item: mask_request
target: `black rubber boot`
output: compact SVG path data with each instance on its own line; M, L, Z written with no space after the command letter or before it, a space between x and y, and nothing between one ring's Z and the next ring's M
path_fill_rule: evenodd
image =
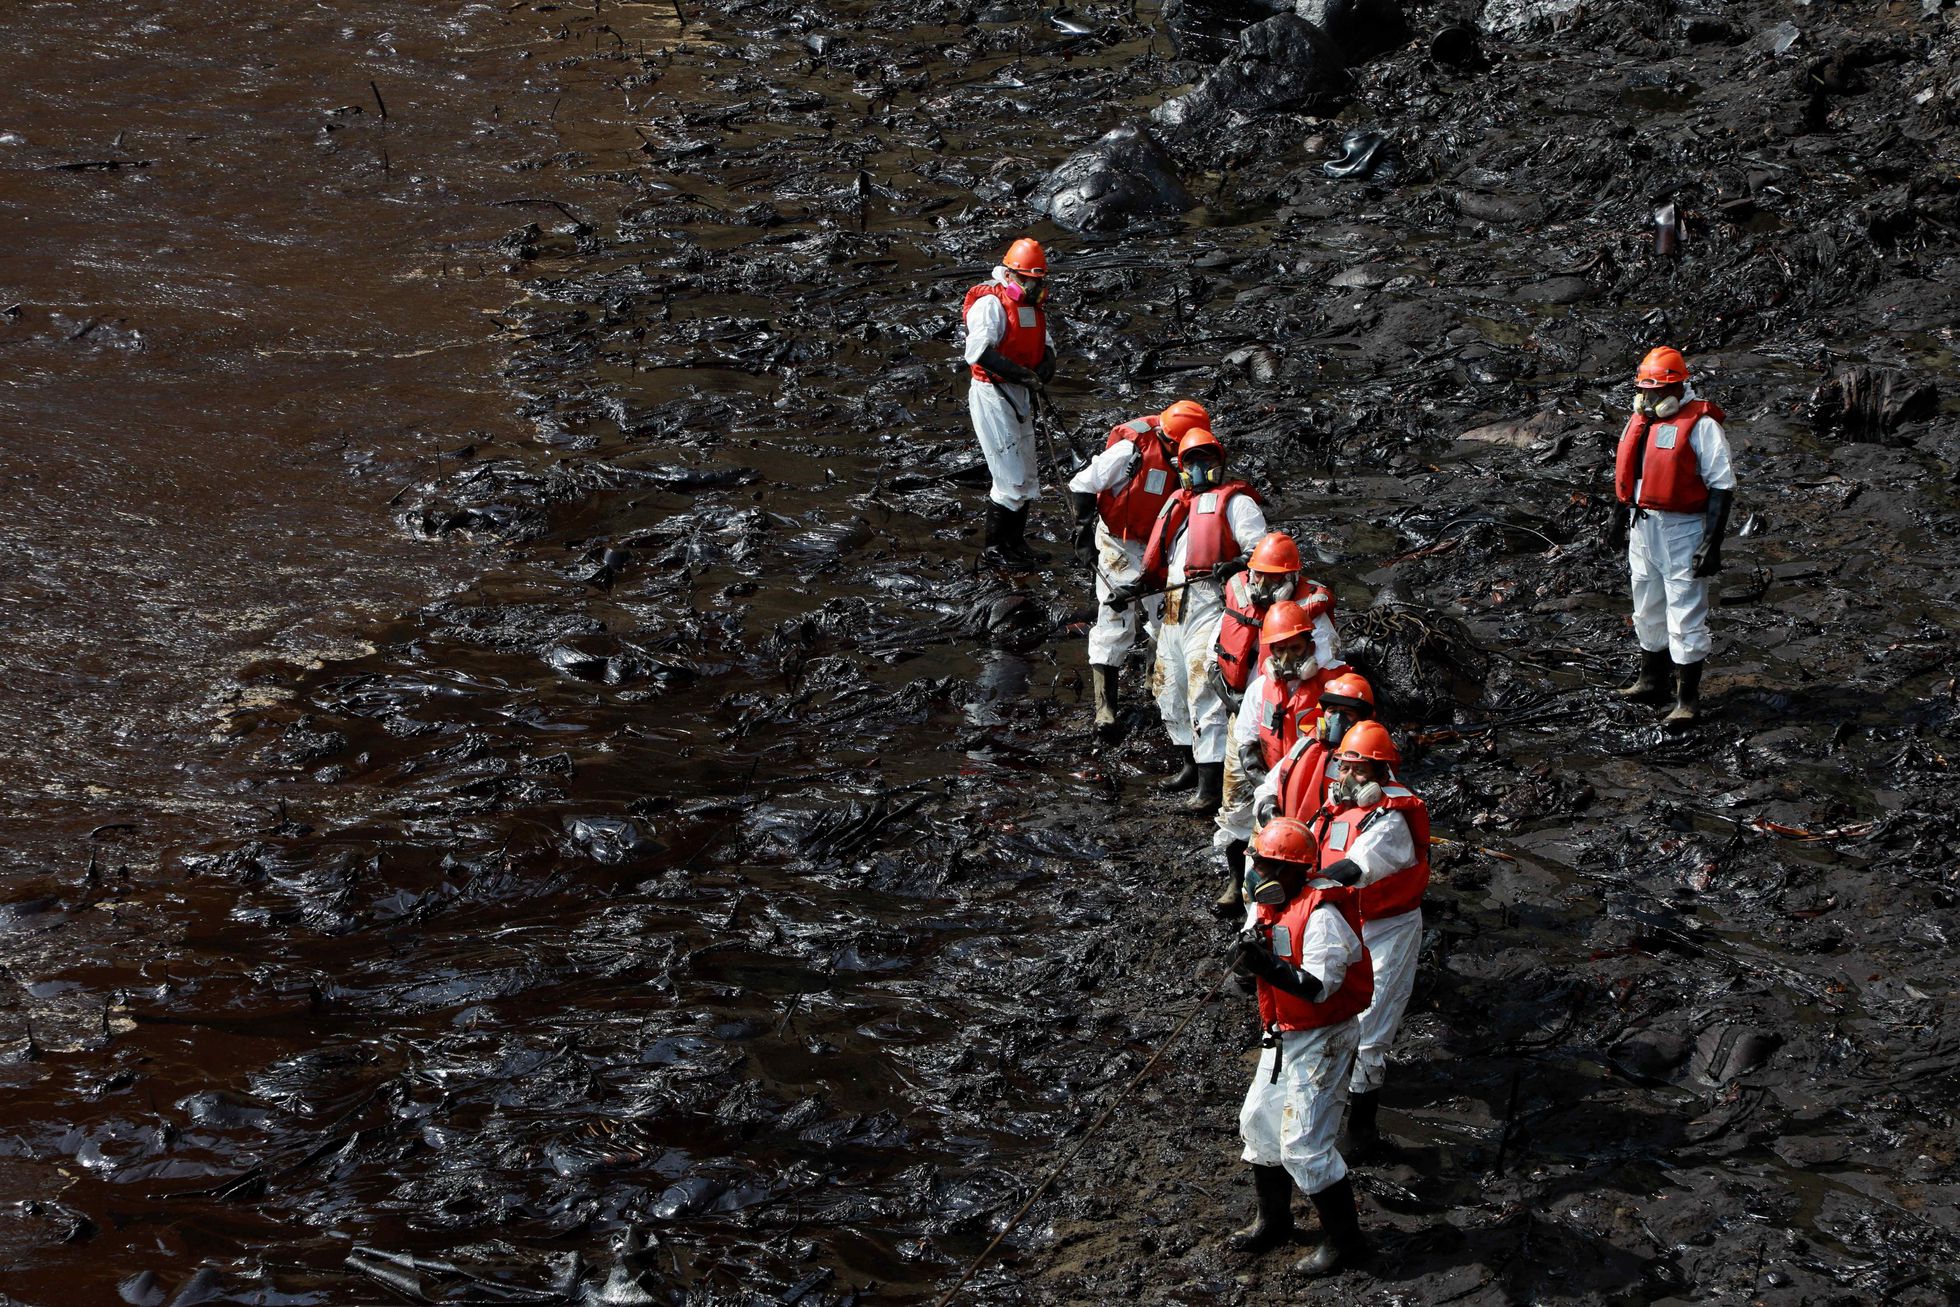
M1004 536L1001 546L1002 553L1013 562L1026 566L1039 566L1049 561L1047 554L1030 547L1025 538L1026 524L1030 509L1028 504L1005 513Z
M1095 709L1095 726L1098 734L1106 741L1116 737L1119 727L1118 711L1119 705L1119 667L1091 664Z
M1292 1242L1296 1233L1291 1207L1294 1186L1290 1176L1283 1166L1252 1166L1258 1214L1251 1224L1233 1233L1227 1241L1234 1251L1257 1255Z
M1004 557L1004 542L1006 538L1009 510L988 498L986 505L985 532L983 551Z
M1618 690L1618 695L1634 702L1658 704L1664 700L1669 689L1673 667L1668 650L1652 651L1642 650L1639 672L1633 683Z
M1326 1238L1313 1252L1294 1266L1294 1273L1310 1277L1327 1275L1361 1266L1368 1261L1371 1249L1360 1229L1355 1197L1351 1182L1345 1175L1338 1183L1310 1196Z
M1181 768L1158 785L1159 790L1166 793L1173 793L1188 789L1198 783L1199 771L1188 746L1176 749L1181 759Z
M1341 1149L1342 1157L1350 1163L1378 1159L1388 1151L1377 1124L1377 1113L1379 1105L1379 1091L1351 1092L1347 1125L1347 1139Z
M1233 841L1225 847L1224 856L1228 877L1227 884L1214 902L1214 907L1218 914L1229 919L1237 916L1243 911L1244 873L1244 861L1248 844L1244 841Z
M1186 811L1207 815L1215 813L1221 805L1222 797L1224 765L1222 761L1217 763L1195 764L1197 771L1196 791L1184 806Z
M1665 719L1665 725L1671 728L1682 728L1693 724L1700 719L1700 685L1705 664L1705 660L1695 663L1674 666L1676 689L1676 704Z

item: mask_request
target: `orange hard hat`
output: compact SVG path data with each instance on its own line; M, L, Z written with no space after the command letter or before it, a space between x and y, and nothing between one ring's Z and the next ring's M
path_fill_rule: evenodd
M1356 723L1341 740L1336 755L1342 761L1376 761L1394 764L1401 762L1401 756L1386 727L1378 721L1369 720Z
M1290 639L1309 634L1313 628L1312 619L1302 606L1289 600L1282 600L1273 604L1265 616L1261 628L1261 642L1268 646L1276 645Z
M1177 448L1178 459L1181 463L1188 453L1196 449L1208 447L1214 449L1218 458L1223 459L1225 455L1224 447L1208 428L1196 427L1187 432L1179 441Z
M1323 687L1321 698L1323 703L1331 698L1367 704L1372 709L1376 703L1369 681L1358 673L1350 671L1334 678Z
M1190 431L1197 428L1210 428L1210 415L1204 406L1195 400L1180 399L1165 409L1158 417L1166 436L1173 441L1179 441Z
M1042 246L1032 238L1023 237L1014 241L1001 261L1005 267L1026 276L1043 277L1047 272L1047 262Z
M1290 536L1282 532L1275 531L1267 534L1252 551L1248 565L1251 571L1269 574L1284 574L1298 572L1303 564L1296 544Z
M1679 350L1669 346L1661 346L1653 349L1644 357L1637 371L1636 387L1640 389L1655 389L1686 382L1690 374L1685 357Z
M1280 817L1269 822L1257 832L1252 842L1252 852L1258 857L1274 861L1317 867L1320 859L1319 843L1306 823L1294 818Z

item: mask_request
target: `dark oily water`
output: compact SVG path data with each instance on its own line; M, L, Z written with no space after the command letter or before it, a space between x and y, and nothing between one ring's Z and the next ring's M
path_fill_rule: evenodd
M305 14L132 12L112 38L53 8L16 46L42 50L46 117L21 165L155 160L26 175L80 225L89 205L134 205L123 254L56 262L36 303L130 304L140 284L152 327L140 351L80 354L98 307L33 308L23 291L15 367L42 369L31 426L102 424L22 459L22 478L64 459L98 473L107 509L155 517L177 556L146 590L148 557L47 479L17 529L50 570L10 633L47 679L19 700L80 743L20 763L63 779L17 815L4 945L16 989L0 1164L20 1199L0 1227L6 1289L25 1301L931 1301L1212 982L1226 932L1198 910L1215 889L1206 830L1154 808L1142 776L1162 763L1145 713L1117 748L1088 746L1075 579L971 572L977 462L949 345L959 295L1027 221L1018 197L1071 149L1203 73L1121 6L367 6ZM1441 847L1423 977L1383 1119L1409 1146L1362 1175L1390 1289L1413 1301L1646 1300L1782 1287L1817 1298L1951 1293L1952 863L1941 812L1954 708L1949 411L1866 442L1810 428L1801 412L1821 357L1904 368L1951 394L1954 265L1948 211L1887 189L1916 174L1937 119L1884 116L1937 73L1952 38L1826 107L1818 136L1769 45L1613 40L1583 23L1493 8L1497 66L1466 74L1427 60L1425 41L1364 67L1352 123L1252 119L1230 171L1190 171L1193 218L1122 238L1057 241L1058 307L1071 356L1059 392L1078 443L1143 408L1195 391L1210 404L1275 520L1296 531L1339 591L1355 656L1386 688ZM1249 1041L1245 1003L1215 1003L971 1292L982 1301L1301 1301L1283 1258L1249 1266L1221 1249L1243 1209L1233 1120ZM1622 566L1595 538L1617 395L1653 310L1716 373L1757 528L1734 543L1712 679L1723 715L1687 740L1597 689L1626 661ZM1712 115L1738 130L1667 164L1693 177L1704 214L1677 265L1643 251L1650 204L1625 164L1629 126L1674 140ZM212 248L159 263L141 207L166 152L110 120L132 104L195 142L232 141L149 225L182 226ZM1394 188L1323 178L1350 125L1403 129ZM94 567L127 593L95 617L61 569ZM132 387L154 440L113 439L114 386ZM131 84L110 94L84 54L128 41ZM1629 96L1661 58L1699 95ZM207 708L197 670L243 663ZM424 603L434 571L467 566L473 579Z

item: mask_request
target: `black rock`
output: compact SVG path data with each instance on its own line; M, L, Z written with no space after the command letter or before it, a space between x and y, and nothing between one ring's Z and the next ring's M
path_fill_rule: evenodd
M1136 220L1172 216L1189 210L1195 203L1183 185L1168 154L1141 124L1130 123L1117 127L1065 160L1042 181L1030 198L1031 206L1071 231L1120 231Z
M1249 114L1293 109L1310 110L1329 107L1346 92L1350 83L1339 47L1316 25L1293 14L1282 14L1245 29L1236 49L1193 90L1160 104L1150 115L1155 132L1175 149L1199 149L1234 112Z
M1411 33L1399 4L1394 0L1296 0L1294 11L1297 16L1315 24L1333 41L1349 64L1357 64L1396 48L1410 39Z

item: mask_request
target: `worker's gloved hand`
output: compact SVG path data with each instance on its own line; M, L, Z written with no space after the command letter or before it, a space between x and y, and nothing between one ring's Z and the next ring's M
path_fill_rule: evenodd
M1255 830L1268 824L1278 816L1279 802L1277 795L1260 795L1255 802L1253 815Z
M1076 560L1086 568L1094 568L1097 560L1095 533L1099 517L1094 493L1071 492L1071 499L1075 517L1073 544Z
M1722 570L1721 549L1722 538L1725 533L1733 495L1730 490L1710 490L1705 515L1703 538L1692 557L1692 575L1696 578L1708 578L1716 575Z
M1266 770L1263 751L1259 741L1255 739L1239 743L1239 761L1242 774L1254 784L1264 777Z
M1116 612L1122 612L1145 595L1152 592L1147 583L1139 581L1116 587L1111 592L1105 606Z
M1238 709L1242 696L1233 690L1225 679L1222 670L1216 662L1207 664L1206 673L1207 686L1235 713Z
M1278 958L1260 941L1241 938L1228 958L1228 964L1236 974L1252 976L1284 991L1312 1001L1319 999L1322 987L1318 978Z
M981 353L976 361L982 369L998 380L1025 387L1033 387L1039 382L1034 372L1000 354L997 348L991 347Z
M1343 886L1352 886L1363 876L1363 869L1350 859L1342 859L1319 870L1317 874L1323 878L1331 880Z
M1627 504L1616 502L1612 508L1608 526L1607 542L1610 548L1616 551L1624 551L1628 544L1628 534L1630 519L1630 509Z
M1242 557L1219 561L1211 567L1210 574L1213 580L1222 584L1238 573L1247 570L1247 561Z
M1056 364L1054 354L1049 351L1044 351L1044 355L1034 370L1034 374L1040 383L1045 385L1052 380L1056 372Z

